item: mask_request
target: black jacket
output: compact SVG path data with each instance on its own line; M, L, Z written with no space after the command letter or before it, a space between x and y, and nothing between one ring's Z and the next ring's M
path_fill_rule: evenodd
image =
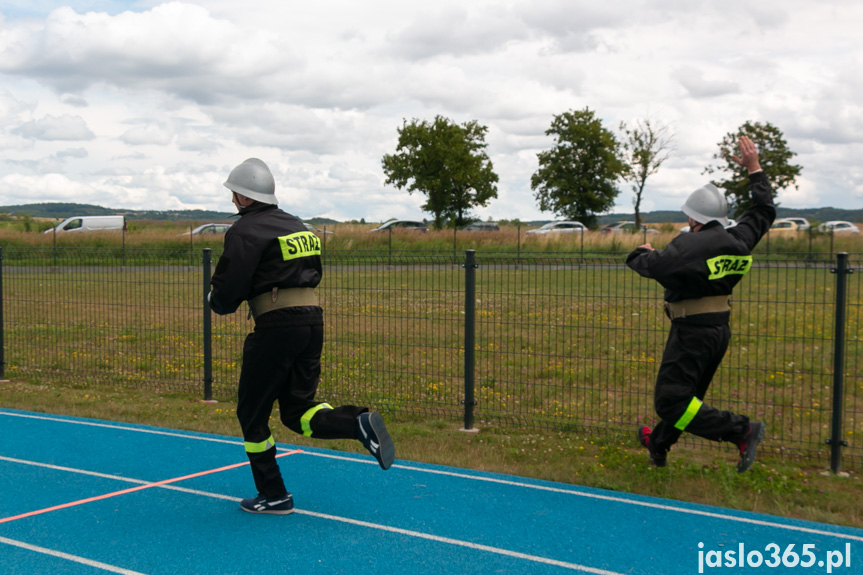
M240 212L240 218L226 233L223 252L219 259L211 280L211 307L217 314L227 314L235 312L242 302L261 294L270 292L272 288L315 287L320 283L322 275L320 240L312 232L308 231L302 221L273 205L256 203ZM316 305L300 308L290 308L294 312L320 314L321 310ZM266 315L283 311L277 310Z
M736 226L726 229L717 221L710 222L697 232L681 234L672 240L664 250L652 250L640 247L631 252L626 259L627 265L644 277L655 279L665 288L664 299L670 302L720 295L730 295L734 287L751 267L751 252L772 224L776 216L771 189L764 172L757 172L749 176L754 205L740 217Z

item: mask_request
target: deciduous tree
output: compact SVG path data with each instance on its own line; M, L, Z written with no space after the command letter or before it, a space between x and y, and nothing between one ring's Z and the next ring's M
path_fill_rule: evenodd
M659 123L650 119L639 119L631 129L622 121L620 128L625 137L622 145L624 154L624 161L627 166L624 176L631 184L634 195L633 202L634 208L636 229L640 229L641 223L641 214L640 209L647 178L658 171L660 167L669 157L673 149L673 135L668 125Z
M458 227L468 222L470 209L479 206L486 206L491 199L497 197L497 183L499 179L485 150L487 128L472 120L459 126L445 117L437 116L433 122L413 120L409 123L405 120L399 131L399 138L396 153L386 155L381 159L387 183L402 189L407 188L409 194L417 191L425 195L428 201L421 208L434 216L434 227L439 229L448 223Z
M552 148L538 154L539 168L532 176L531 185L541 211L551 211L564 218L580 221L589 227L596 227L597 215L611 209L619 192L614 185L626 169L619 157L620 145L613 133L603 127L600 119L596 118L593 111L586 109L578 111L571 111L555 116L546 134L555 137L555 143Z
M729 178L722 180L713 180L712 183L723 191L729 204L729 211L737 217L751 205L747 170L732 160L732 156L737 154L737 145L740 135L748 135L758 147L759 162L773 189L774 197L779 190L793 185L797 189L796 180L802 170L801 166L790 164L791 159L797 154L789 149L781 131L769 123L747 122L734 133L728 133L719 144L719 151L712 156L719 164L706 167L703 173L712 175L718 171L729 173Z

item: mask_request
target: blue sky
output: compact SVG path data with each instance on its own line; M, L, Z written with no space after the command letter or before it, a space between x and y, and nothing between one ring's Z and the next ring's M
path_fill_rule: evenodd
M92 12L104 12L112 15L128 10L142 10L153 3L147 2L122 2L107 0L96 0L61 3L43 0L3 0L0 4L0 12L7 18L16 19L23 18L44 17L60 6L69 6L79 13Z
M850 0L815 3L808 0L723 2L664 0L599 3L576 0L443 1L419 4L393 0L294 2L271 0L232 1L63 2L1 0L0 9L0 205L50 201L91 203L119 208L232 210L222 183L232 167L249 157L263 158L275 173L281 206L302 217L353 219L422 218L423 198L385 185L380 157L394 151L401 121L445 116L459 123L473 119L488 127L488 153L500 178L498 198L474 213L481 218L555 219L553 213L539 211L529 184L538 153L553 143L544 133L555 114L589 107L610 131L647 116L672 128L675 152L648 184L642 210L678 209L689 192L707 181L702 173L723 137L747 121L768 122L782 130L803 171L797 188L779 191L781 205L797 208L830 206L853 209L863 207L863 75L863 45L857 39L863 4ZM632 191L622 182L616 211L632 211Z

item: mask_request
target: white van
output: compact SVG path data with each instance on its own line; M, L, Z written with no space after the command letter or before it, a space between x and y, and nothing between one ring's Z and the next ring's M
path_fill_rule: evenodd
M67 218L55 227L47 229L44 233L103 231L112 230L126 230L126 224L124 216L120 215L111 215L107 216L79 216Z

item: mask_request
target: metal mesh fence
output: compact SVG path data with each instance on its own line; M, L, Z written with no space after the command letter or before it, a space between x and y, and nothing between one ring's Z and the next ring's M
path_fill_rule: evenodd
M200 268L173 261L170 253L152 250L112 252L104 249L45 250L39 249L5 249L4 254L4 328L7 376L44 381L92 382L191 390L199 388L202 344L200 296Z
M475 417L482 422L630 436L637 424L654 422L653 385L669 325L661 310L662 288L623 266L623 254L476 254L475 317L467 323L464 254L325 251L325 275L319 291L327 326L320 397L332 403L356 403L390 411L403 411L459 419L464 412L465 328L474 325ZM3 330L6 377L50 383L61 381L135 386L200 393L203 387L204 285L200 260L192 262L187 251L76 249L7 248L3 252ZM733 294L732 343L707 395L707 403L767 422L767 448L819 459L828 458L833 411L836 286L835 262L798 253L761 257ZM863 464L863 371L861 367L861 273L846 274L848 298L844 328L843 456L847 465ZM229 316L212 316L212 391L217 399L233 400L245 336L254 326L243 309ZM862 256L853 254L848 265L859 270Z
M383 262L379 256L359 254L340 259L339 263L326 267L326 286L320 290L327 324L322 388L338 401L353 400L391 410L406 409L457 416L463 389L463 314L464 288L461 267L453 263L450 256L402 254Z

